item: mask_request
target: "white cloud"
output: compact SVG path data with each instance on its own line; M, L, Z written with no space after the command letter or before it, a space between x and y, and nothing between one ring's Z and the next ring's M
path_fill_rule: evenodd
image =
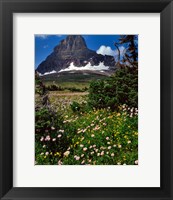
M73 62L72 62L68 68L58 71L61 72L65 71L80 70L108 70L109 68L109 66L106 66L102 63L104 62L100 62L98 66L94 65L93 67L90 62L85 66L79 67L75 66Z
M35 37L39 38L44 39L48 38L49 35L41 34L36 34Z
M109 55L114 57L116 61L118 57L118 50L116 49L117 50L112 50L111 47L102 45L103 46L99 46L101 47L96 51L98 55L99 54L104 55ZM120 54L120 58L122 58L125 52L125 47L123 46L119 46Z
M115 51L110 48L112 47L107 46L107 47L103 45L101 46L100 47L96 52L98 53L96 54L107 55L115 56Z

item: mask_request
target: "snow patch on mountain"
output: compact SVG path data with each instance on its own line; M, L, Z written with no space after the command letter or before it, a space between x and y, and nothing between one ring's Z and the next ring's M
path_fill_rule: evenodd
M109 66L105 66L103 62L100 62L99 65L96 65L92 66L90 62L86 65L81 67L79 67L75 66L73 62L69 64L71 65L70 66L66 68L59 71L60 72L68 71L77 70L109 70Z

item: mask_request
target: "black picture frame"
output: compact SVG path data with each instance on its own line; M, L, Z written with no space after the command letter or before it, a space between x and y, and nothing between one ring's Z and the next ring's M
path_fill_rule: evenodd
M13 199L15 200L30 199L34 200L39 199L61 199L65 200L70 199L82 199L87 200L106 199L113 200L117 199L130 200L130 199L147 200L153 199L158 200L173 200L173 125L172 121L173 115L173 35L173 2L170 0L106 0L108 1L100 0L70 0L0 0L0 196L2 200ZM157 188L88 188L18 188L13 187L13 69L13 42L13 13L55 13L57 12L75 12L79 13L86 12L107 13L112 12L125 13L160 13L161 25L161 78L161 124L160 122L161 130L161 187ZM150 181L150 177L148 177L148 181Z

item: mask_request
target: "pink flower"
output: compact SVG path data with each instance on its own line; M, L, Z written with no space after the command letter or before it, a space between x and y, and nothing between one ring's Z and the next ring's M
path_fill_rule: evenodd
M49 152L46 152L45 155L48 156L49 154Z
M106 140L109 140L109 137L106 137Z
M45 141L50 141L50 136L48 136L50 135L46 136Z

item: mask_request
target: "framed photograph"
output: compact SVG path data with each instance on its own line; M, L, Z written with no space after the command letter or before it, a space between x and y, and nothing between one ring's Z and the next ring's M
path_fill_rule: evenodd
M0 199L103 199L158 199L172 200L173 173L172 138L172 85L173 73L172 69L173 27L173 1L141 0L137 1L133 0L90 1L30 0L0 0L0 37L0 125L1 129L0 180Z

